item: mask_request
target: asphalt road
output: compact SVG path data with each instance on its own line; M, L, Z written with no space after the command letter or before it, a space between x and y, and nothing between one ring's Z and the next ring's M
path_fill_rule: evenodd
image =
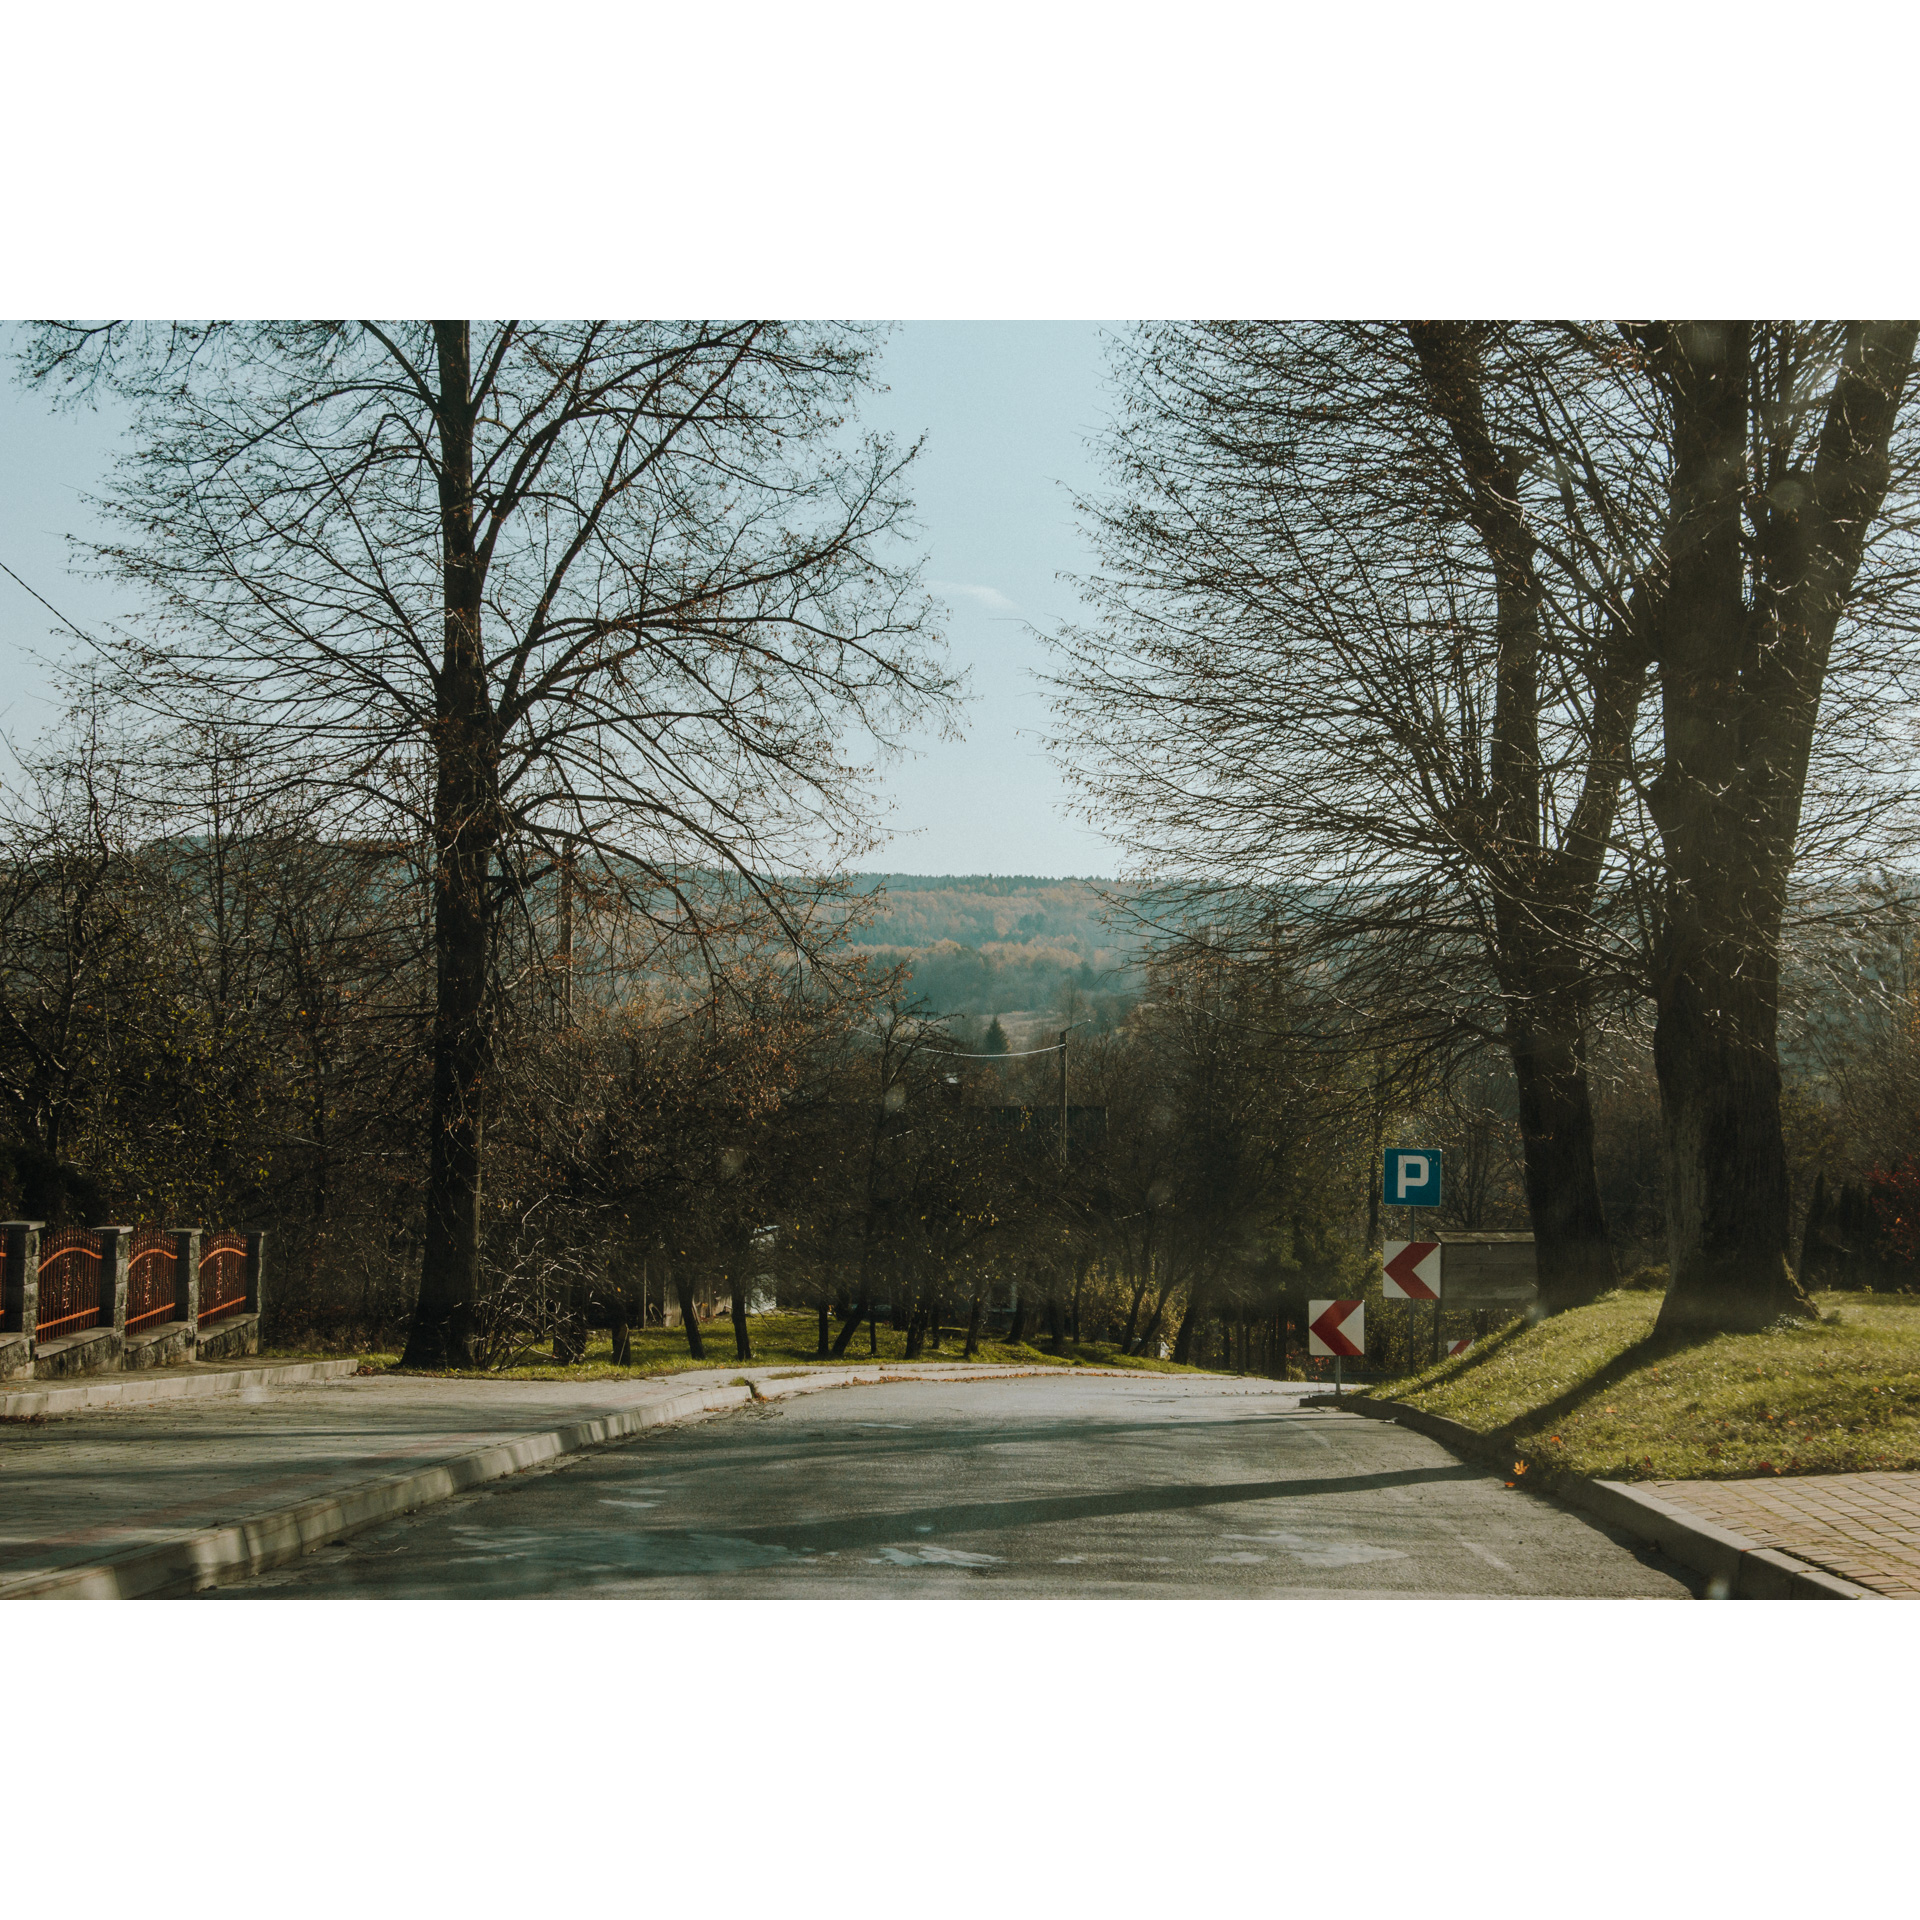
M381 1526L208 1597L529 1597L828 1598L1689 1597L1697 1584L1684 1570L1393 1425L1299 1405L1301 1387L1189 1376L1108 1379L1063 1375L973 1383L915 1382L823 1392L645 1435Z

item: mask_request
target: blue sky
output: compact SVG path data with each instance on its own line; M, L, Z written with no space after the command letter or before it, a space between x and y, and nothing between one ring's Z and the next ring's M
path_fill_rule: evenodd
M931 585L946 605L950 657L969 674L963 742L923 738L889 769L881 790L892 838L864 864L894 871L1112 875L1116 857L1101 837L1065 817L1066 788L1040 745L1048 714L1034 674L1045 662L1030 628L1047 629L1076 612L1074 589L1058 576L1084 571L1090 557L1075 528L1070 494L1095 485L1098 474L1086 444L1105 418L1101 329L1090 322L964 322L908 323L890 336L880 374L889 390L875 397L862 418L904 441L927 437L913 480ZM9 381L0 390L0 560L80 626L103 624L126 607L126 590L71 574L65 536L94 530L82 496L103 479L118 443L115 419L87 412L57 414ZM0 730L24 743L57 717L45 662L63 646L50 615L13 581L0 575Z
M24 393L11 378L11 329L4 341L8 377L0 381L0 561L83 628L106 620L127 604L124 591L70 574L66 535L94 533L99 525L84 507L82 495L102 482L117 445L116 429L108 419L89 413L56 415L38 396ZM24 745L57 717L46 663L68 647L51 615L12 579L0 574L0 733Z
M1065 818L1065 787L1041 747L1048 711L1033 674L1046 663L1030 628L1048 629L1077 612L1075 590L1061 575L1085 572L1091 557L1076 529L1070 496L1096 486L1097 470L1086 444L1103 422L1101 328L1077 323L916 322L897 330L886 353L883 376L890 389L867 413L870 421L904 439L928 435L913 487L929 550L928 581L950 609L946 629L954 662L968 667L971 684L964 743L924 742L920 756L897 765L885 786L898 833L881 861L894 871L1113 874L1114 856L1102 838Z

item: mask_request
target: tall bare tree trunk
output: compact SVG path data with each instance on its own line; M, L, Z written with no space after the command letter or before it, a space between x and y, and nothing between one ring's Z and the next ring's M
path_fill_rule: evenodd
M1545 808L1539 730L1543 595L1534 544L1510 461L1495 443L1486 421L1479 354L1472 329L1457 322L1411 326L1431 402L1448 427L1462 462L1469 518L1490 561L1496 582L1496 695L1488 773L1490 815L1476 849L1492 888L1499 978L1507 1028L1507 1048L1517 1083L1526 1185L1543 1307L1550 1312L1588 1303L1615 1283L1616 1273L1593 1161L1593 1126L1584 1047L1583 925L1591 910L1638 703L1642 670L1631 646L1619 644L1592 666L1593 732L1583 790L1557 850L1543 843Z
M1674 401L1671 572L1663 650L1667 765L1652 797L1669 864L1669 890L1654 959L1657 1016L1654 1051L1662 1104L1671 1281L1662 1326L1756 1324L1809 1307L1788 1267L1788 1177L1780 1124L1777 1043L1777 918L1764 907L1769 849L1757 845L1743 814L1740 668L1749 639L1741 507L1747 488L1752 331L1748 322L1670 329L1666 355Z
M487 1018L491 863L497 840L497 739L486 680L481 640L482 576L474 539L473 422L467 322L437 322L434 327L440 382L435 408L440 447L438 486L443 555L444 647L435 687L433 857L434 942L436 979L428 1175L420 1298L404 1356L409 1366L442 1367L471 1365L472 1309L478 1291L484 1133L484 1081L490 1053Z
M1655 1049L1667 1174L1671 1280L1658 1325L1663 1330L1754 1328L1813 1308L1789 1267L1789 1181L1781 1124L1777 1042L1780 938L1817 713L1835 629L1889 481L1888 446L1920 326L1910 322L1853 324L1812 467L1786 499L1749 477L1755 374L1752 322L1670 323L1656 336L1655 359L1672 400L1674 460L1667 535L1670 580L1660 634L1666 763L1648 798L1668 868L1654 955Z
M1178 1364L1190 1364L1195 1336L1199 1328L1203 1311L1206 1307L1206 1286L1196 1277L1189 1296L1187 1308L1176 1334L1171 1357ZM1155 1318L1156 1325L1160 1317L1157 1312Z
M1025 1337L1029 1307L1027 1300L1021 1298L1020 1285L1017 1279L1012 1284L1013 1295L1007 1341L1009 1346L1021 1344Z
M864 1279L857 1292L850 1312L845 1315L832 1349L832 1357L838 1359L844 1356L861 1322L868 1317L871 1309L870 1286Z
M629 1317L629 1303L624 1274L617 1268L610 1266L608 1295L611 1312L610 1358L613 1366L630 1367L633 1363Z
M705 1356L703 1336L699 1324L696 1301L684 1265L677 1263L672 1266L671 1278L691 1357L702 1360Z
M753 1354L748 1316L748 1282L740 1261L736 1260L733 1273L730 1277L730 1302L736 1349L736 1358L741 1361L752 1361Z
M1594 1163L1594 1125L1583 1036L1577 1016L1536 1001L1530 1008L1513 1007L1508 1017L1508 1047L1516 1079L1526 1195L1534 1234L1541 1306L1550 1313L1589 1303L1615 1284L1617 1277Z

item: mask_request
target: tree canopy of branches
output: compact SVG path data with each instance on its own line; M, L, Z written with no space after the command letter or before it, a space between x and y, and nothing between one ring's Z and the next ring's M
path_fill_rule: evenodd
M1059 740L1097 818L1125 833L1143 879L1161 882L1174 911L1256 926L1285 918L1327 988L1316 1018L1334 1043L1454 1051L1497 1043L1512 1061L1544 1301L1574 1305L1610 1282L1612 1265L1593 1166L1589 1034L1622 995L1653 998L1669 1041L1659 1054L1676 1284L1668 1310L1724 1323L1779 1310L1785 1222L1769 972L1794 857L1859 836L1883 801L1895 752L1870 711L1912 653L1915 435L1898 431L1913 377L1908 336L1862 325L1751 325L1726 336L1729 366L1713 466L1717 546L1706 540L1697 352L1722 353L1712 328L1359 323L1149 326L1117 347L1112 498L1084 504L1102 553L1089 622L1061 636ZM1717 603L1700 583L1711 546Z
M773 876L830 872L861 839L865 786L850 734L887 744L899 727L945 712L950 696L904 547L906 453L844 430L873 346L859 329L753 323L445 323L40 327L26 369L43 388L74 398L105 382L133 406L132 447L104 504L120 529L101 561L148 591L153 617L118 653L123 694L160 718L207 713L302 795L320 832L416 845L431 888L434 1004L424 1252L409 1360L438 1365L466 1357L477 1286L498 931L505 906L553 869L586 873L629 908L634 928L713 952L757 930L805 947L823 938L825 890Z

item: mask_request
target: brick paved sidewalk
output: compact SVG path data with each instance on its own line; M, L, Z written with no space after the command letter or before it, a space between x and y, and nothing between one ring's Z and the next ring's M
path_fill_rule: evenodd
M1759 1546L1777 1549L1890 1598L1920 1599L1920 1472L1862 1472L1723 1481L1682 1480L1645 1482L1645 1491L1740 1534Z

